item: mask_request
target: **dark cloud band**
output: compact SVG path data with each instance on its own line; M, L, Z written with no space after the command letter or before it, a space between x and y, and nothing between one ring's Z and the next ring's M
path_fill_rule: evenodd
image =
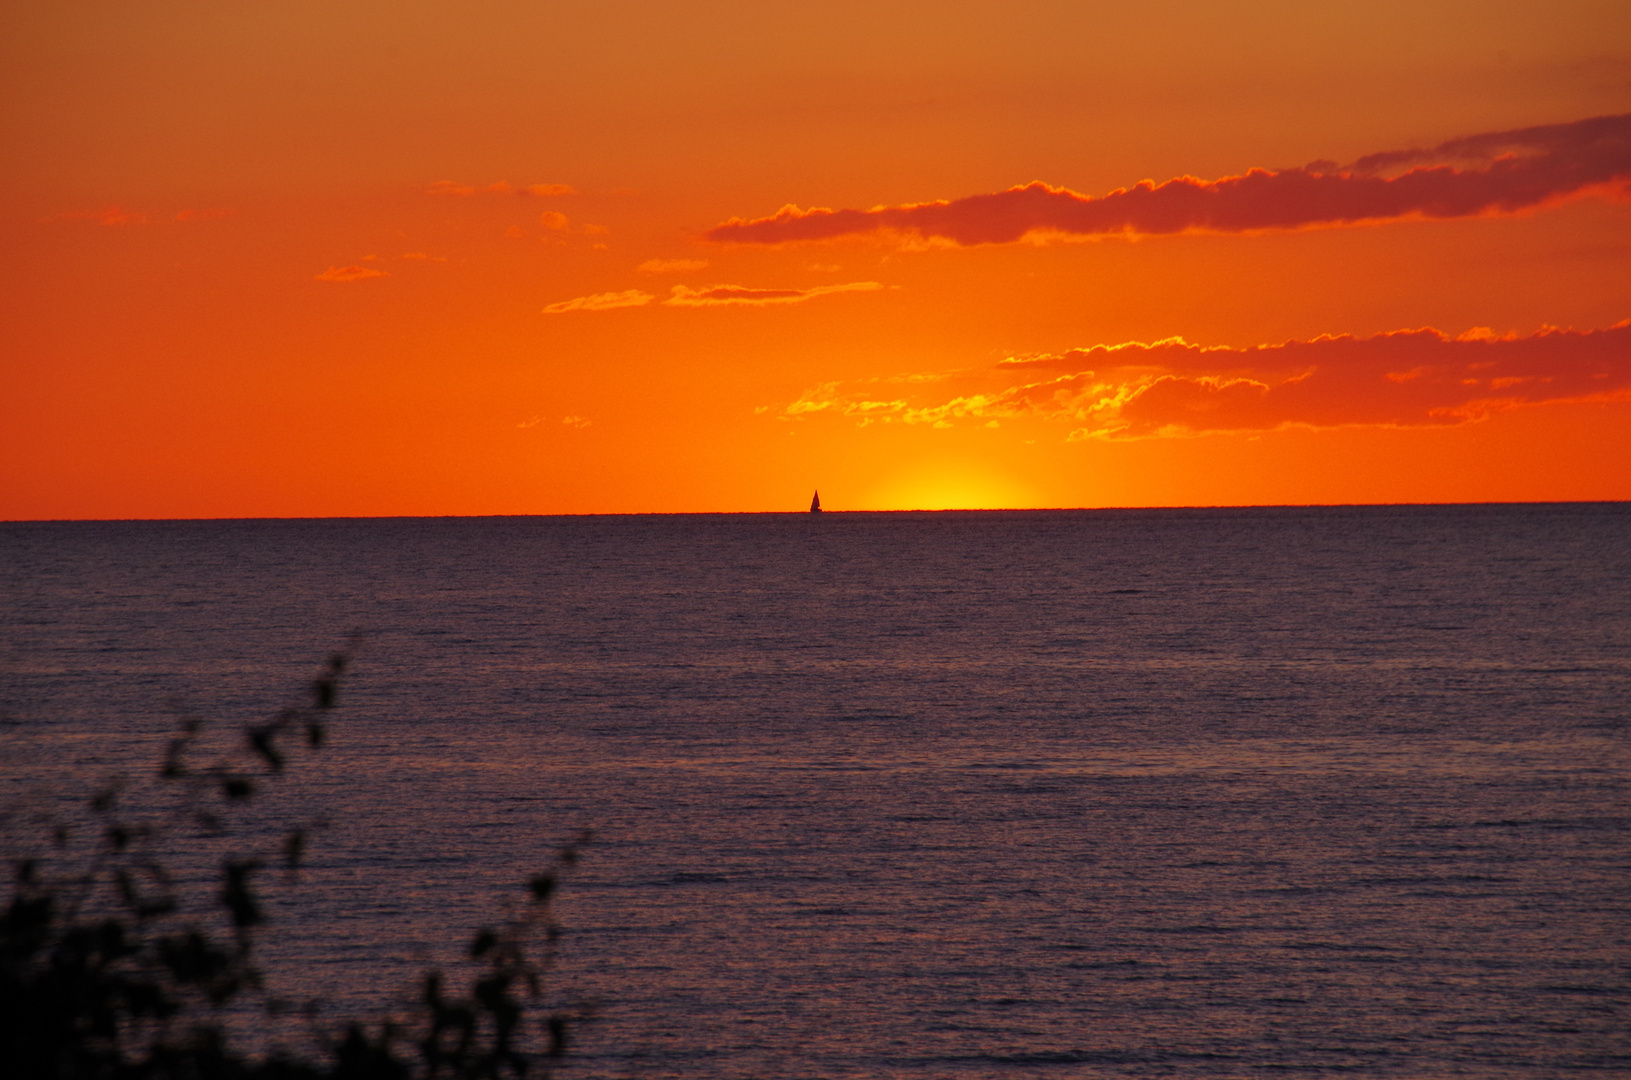
M1029 418L1072 425L1071 438L1132 438L1230 431L1259 431L1294 425L1324 428L1353 425L1441 426L1465 423L1512 408L1567 401L1631 399L1631 323L1587 332L1549 329L1527 337L1498 338L1484 329L1453 338L1432 329L1406 330L1364 338L1329 336L1252 348L1203 348L1180 340L1095 347L1018 360L917 385L896 381L897 394L880 401L880 386L867 384L848 392L832 382L785 408L789 417L817 414L848 417L860 422L951 424Z
M950 200L861 210L786 207L771 217L729 220L707 231L706 238L720 243L775 244L816 241L877 232L895 232L971 245L1015 242L1035 233L1085 236L1203 231L1228 233L1393 220L1412 217L1447 218L1514 212L1631 179L1631 114L1458 138L1429 150L1392 151L1369 155L1344 168L1328 161L1277 171L1261 169L1210 181L1184 175L1158 184L1148 180L1098 198L1036 182L1002 191Z

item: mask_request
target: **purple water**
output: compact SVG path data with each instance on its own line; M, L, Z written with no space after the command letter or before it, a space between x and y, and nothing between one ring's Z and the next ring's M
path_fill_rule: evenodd
M120 773L141 790L182 707L216 717L222 737L295 694L323 653L356 627L368 632L327 750L297 764L264 811L326 816L302 885L278 888L265 953L279 992L322 995L328 1016L383 1012L408 999L425 964L444 964L559 842L585 827L597 835L562 896L559 993L602 1002L564 1074L582 1077L1236 1077L1240 1076L1545 1077L1631 1069L1626 772L1631 665L1631 505L1584 505L0 525L0 631L6 675L0 730L8 844L27 845L27 817Z

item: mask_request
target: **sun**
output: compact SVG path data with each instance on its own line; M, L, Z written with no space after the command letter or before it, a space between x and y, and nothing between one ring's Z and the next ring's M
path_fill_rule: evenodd
M920 467L883 483L866 499L868 510L943 510L1020 509L1036 506L1034 495L1027 486L995 471L987 463L960 462L953 464Z

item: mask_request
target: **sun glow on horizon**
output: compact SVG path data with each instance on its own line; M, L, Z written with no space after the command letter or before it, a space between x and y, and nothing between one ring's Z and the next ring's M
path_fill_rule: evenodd
M904 475L885 482L863 498L863 510L998 510L1035 508L1038 504L1035 494L1025 485L992 469L976 463L960 463L953 465L939 465L906 471Z

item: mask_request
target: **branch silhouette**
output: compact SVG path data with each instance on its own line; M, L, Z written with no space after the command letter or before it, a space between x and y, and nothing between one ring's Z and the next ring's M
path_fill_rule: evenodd
M48 822L44 856L13 858L13 880L0 922L0 1058L7 1076L25 1080L407 1080L418 1077L475 1080L548 1075L548 1065L565 1052L570 1031L593 1014L589 1005L547 1007L547 978L561 933L550 908L560 877L575 865L589 836L578 835L527 881L517 913L477 931L465 952L475 969L461 991L439 969L425 972L414 1008L405 1018L348 1019L325 1028L317 1022L317 1002L292 1003L269 994L254 955L269 922L258 883L274 865L297 876L316 820L244 822L245 809L293 767L296 758L322 751L357 641L324 659L299 702L244 727L234 755L202 765L193 762L204 723L184 716L157 769L160 783L180 797L158 824L132 816L121 800L122 784L110 784L89 799L89 830ZM227 1018L258 1014L269 1017L300 1016L311 1026L316 1048L303 1056L281 1048L260 1055L234 1048ZM201 904L189 904L183 876L171 868L164 842L180 832L225 839L215 872L216 887Z

